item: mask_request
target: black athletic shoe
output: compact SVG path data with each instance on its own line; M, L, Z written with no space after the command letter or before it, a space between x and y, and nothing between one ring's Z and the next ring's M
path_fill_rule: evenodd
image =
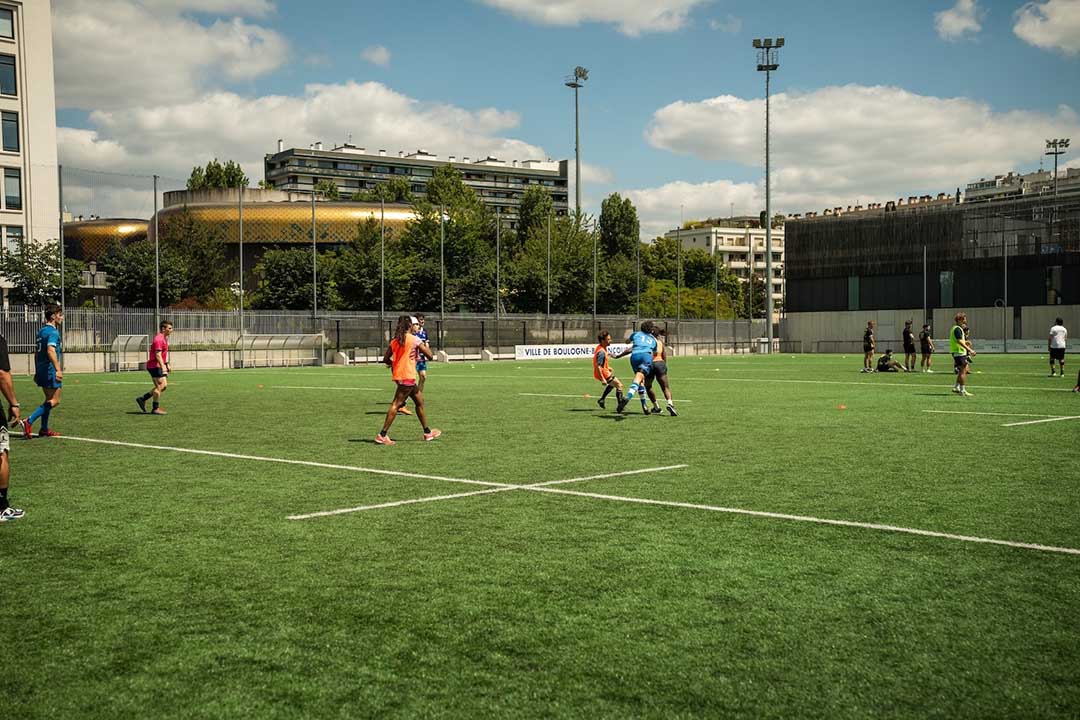
M601 409L605 409L605 400L603 399L597 399L597 404L600 408Z
M662 413L662 409L658 406L653 406L651 409L651 413L654 414L660 414Z
M146 400L141 396L135 399L135 400L140 409L143 413L147 413L146 406Z
M624 413L625 408L629 401L629 399L625 398L617 403L616 412L620 413Z
M670 416L675 417L677 416L677 413L674 407L675 406L669 405L667 408L668 412Z

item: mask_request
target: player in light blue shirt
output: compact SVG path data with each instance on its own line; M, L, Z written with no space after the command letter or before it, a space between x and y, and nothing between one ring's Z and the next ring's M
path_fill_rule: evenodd
M625 409L625 405L636 395L640 393L643 407L647 413L646 396L644 389L644 380L651 370L655 353L658 347L655 335L657 329L654 321L644 321L641 326L641 330L633 332L627 340L627 348L612 359L616 359L629 355L632 369L634 373L634 379L625 398L617 407L617 411L621 412Z
M60 434L48 427L51 410L60 404L60 400L63 376L61 367L62 351L59 327L63 321L63 313L58 305L52 304L45 308L45 324L37 333L35 357L35 383L43 390L45 401L22 423L25 439L33 438L32 426L40 417L41 421L39 437L54 437Z

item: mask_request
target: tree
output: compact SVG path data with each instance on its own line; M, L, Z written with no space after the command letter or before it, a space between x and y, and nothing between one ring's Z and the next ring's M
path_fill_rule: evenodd
M517 232L522 239L523 246L532 232L543 233L545 238L548 220L553 210L553 203L551 195L544 186L532 184L528 186L523 194L520 205Z
M261 190L271 190L275 189L274 185L269 180L263 179L259 181L257 187Z
M326 200L335 201L340 199L340 195L337 184L333 180L327 179L322 179L314 184L314 192Z
M168 217L159 225L161 251L169 250L169 263L178 260L185 273L184 286L184 297L193 297L197 302L209 298L218 288L225 287L238 273L238 267L231 267L226 258L224 230L220 225L199 220L186 207L179 213ZM162 264L167 262L162 254Z
M407 278L401 259L400 244L388 228L385 255L384 282L380 285L381 239L380 223L372 217L357 224L357 232L347 248L339 252L335 263L336 285L344 308L355 310L375 310L380 308L380 291L385 290L386 308L404 307L408 304L405 292Z
M629 198L622 198L618 193L614 193L602 202L599 227L601 247L608 256L621 255L632 257L634 253L635 243L639 241L640 228L635 206Z
M249 181L239 164L231 160L227 161L224 165L215 158L208 162L205 168L194 167L187 183L187 190L193 190L243 188L249 186Z
M40 305L60 301L60 260L59 243L52 241L41 243L19 239L14 252L7 252L0 256L0 274L12 284L11 297L14 302L30 305ZM81 275L84 265L80 261L66 259L64 289L66 298L74 303L78 298Z
M252 306L257 309L297 310L312 309L313 304L312 289L312 256L309 250L302 248L272 249L267 251L256 266L255 273L259 277L258 286L252 294ZM336 286L335 259L333 252L317 253L318 305L320 310L331 310L340 309L341 299Z
M153 243L147 239L124 246L115 243L101 262L107 273L115 302L124 307L140 307L147 308L155 306L155 253ZM190 270L185 259L172 246L164 246L160 248L159 276L161 305L167 306L179 303L188 285Z
M357 192L350 198L354 201L359 202L407 203L412 204L415 199L412 194L410 181L400 177L395 177L378 184L370 190Z
M758 274L754 273L751 277L749 283L742 283L742 294L740 300L736 309L738 318L748 318L747 297L747 293L751 292L752 318L764 318L766 315L766 306L765 285L764 281Z

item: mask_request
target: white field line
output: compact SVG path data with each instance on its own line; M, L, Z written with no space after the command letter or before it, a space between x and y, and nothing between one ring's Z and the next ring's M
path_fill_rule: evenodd
M1059 417L1055 417L1037 420L1008 423L1002 425L1002 427L1012 427L1060 421L1065 420L1073 420L1080 419L1080 416L1063 416Z
M350 391L372 391L391 390L394 388L388 384L387 388L352 387L340 386L287 386L273 385L269 387L272 389L307 390Z
M521 396L543 397L558 398L570 398L583 399L584 395L562 394L527 393L522 392L517 394ZM683 400L673 399L673 402L683 403L694 402L690 400ZM591 394L589 398L584 399L591 399Z
M1076 555L1080 556L1080 549L954 534L906 527L778 513L681 502L667 501L584 492L555 488L526 486L525 489L535 492L551 493L621 502L699 510L782 520L812 523L938 538L957 541L988 544L1050 552Z
M1039 414L1017 413L983 412L973 411L928 410L927 410L923 410L924 413L973 415L988 416L1021 417L1048 418L1056 418L1061 416Z
M749 382L803 384L838 385L873 387L886 387L907 388L927 390L946 390L946 385L898 382L871 382L816 380L778 379L764 378L729 378L710 376L686 377L687 381L693 382L702 380L724 382ZM1071 389L1061 388L1005 386L995 386L975 384L970 386L974 391L988 389L997 390L1038 390L1054 392L1071 392Z
M61 439L65 440L143 449L157 450L226 458L312 467L408 478L434 480L491 487L506 487L507 484L423 474L301 460L249 455L206 450L97 439L62 435Z
M478 491L395 501L371 505L316 512L305 514L287 516L286 520L301 520L395 507L406 505L442 501L520 489L516 486L497 487Z
M125 381L102 381L97 384L110 385L133 385L148 386L153 387L153 382L148 380L143 382Z
M686 468L687 464L664 466L586 476L522 485L510 484L485 490L447 495L434 496L326 511L317 512L299 515L287 516L287 520L300 520L395 507L406 505L441 501L514 490L531 489L563 484L649 473Z

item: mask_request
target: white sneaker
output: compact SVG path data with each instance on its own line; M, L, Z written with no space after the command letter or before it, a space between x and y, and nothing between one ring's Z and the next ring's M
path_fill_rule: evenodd
M931 369L927 369L926 372L927 373L933 374L935 372Z
M25 514L24 510L12 507L8 507L0 513L0 522L6 522L15 520L23 517Z

